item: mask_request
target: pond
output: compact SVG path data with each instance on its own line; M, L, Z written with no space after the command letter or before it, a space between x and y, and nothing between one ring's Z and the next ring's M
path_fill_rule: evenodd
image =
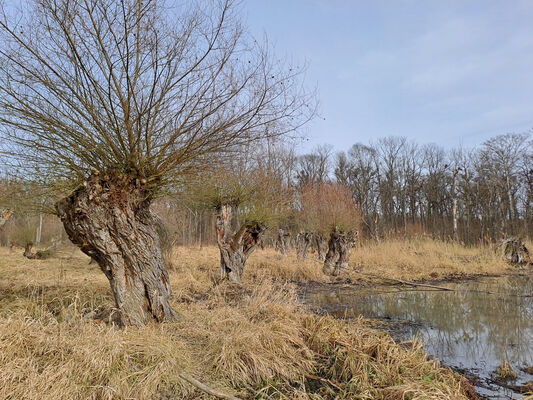
M396 340L409 340L416 335L424 341L428 353L441 360L445 364L463 373L473 381L479 394L489 399L517 399L525 397L518 392L529 382L533 382L533 375L527 372L527 368L533 366L533 280L531 276L507 276L486 278L476 280L439 284L454 291L436 290L422 287L394 286L383 286L367 289L351 287L311 286L304 289L302 293L303 302L338 317L356 318L360 315L388 322L387 328ZM518 378L502 381L496 372L503 360L508 360Z

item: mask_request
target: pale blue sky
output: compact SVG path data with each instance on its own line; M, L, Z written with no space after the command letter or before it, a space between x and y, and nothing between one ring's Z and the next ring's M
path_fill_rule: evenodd
M376 138L391 135L402 135L422 143L434 142L447 147L475 145L490 137L500 133L529 131L533 126L533 1L507 0L284 0L243 0L244 17L252 34L260 37L265 32L280 56L287 56L297 62L308 61L307 83L318 86L322 119L316 119L307 130L308 141L303 148L309 149L320 143L332 143L337 150L343 150L357 142L365 143Z

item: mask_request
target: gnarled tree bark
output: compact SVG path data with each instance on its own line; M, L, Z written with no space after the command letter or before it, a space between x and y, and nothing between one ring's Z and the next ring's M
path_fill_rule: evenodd
M121 324L139 326L152 321L160 322L174 319L177 315L168 302L171 291L169 279L161 249L160 240L155 225L154 215L150 211L150 195L140 184L139 179L130 178L112 179L95 174L69 196L56 204L57 212L71 241L80 247L82 251L96 261L110 282Z
M339 276L342 270L348 268L348 264L350 255L350 250L355 243L358 236L358 231L345 233L336 229L330 234L330 238L328 244L328 251L324 261L323 272L328 275Z
M234 205L224 204L221 207L221 211L216 221L217 241L221 256L221 278L234 282L241 282L247 260L250 255L257 247L266 228L262 225L256 222L245 222L234 234L231 225Z
M317 232L314 236L315 244L317 249L318 257L319 260L324 260L326 255L327 249L328 249L327 242L323 235Z
M308 250L311 244L311 240L313 235L311 232L302 232L298 234L297 250L297 254L298 258L305 260L307 257Z
M284 229L280 228L278 230L278 234L276 240L276 249L280 251L282 255L286 255L286 252L290 243L290 236L291 236L290 232L286 232Z
M501 249L502 254L507 261L512 264L531 264L532 262L530 252L521 238L517 237L511 237L503 240L496 246L496 250Z

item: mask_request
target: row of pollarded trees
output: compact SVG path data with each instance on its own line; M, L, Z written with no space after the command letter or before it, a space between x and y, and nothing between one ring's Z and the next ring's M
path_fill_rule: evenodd
M169 188L180 188L185 179L208 167L215 171L221 154L230 155L243 145L292 132L308 121L314 113L314 97L301 87L301 69L275 62L268 49L248 36L236 17L237 12L232 1L194 2L185 7L172 7L161 0L122 0L46 1L4 4L0 14L0 134L2 164L25 179L49 187L48 195L55 200L55 209L71 241L97 262L110 283L122 324L135 325L174 319L175 313L168 302L171 289L151 204Z
M272 168L276 164L265 165L257 160L263 160L265 148L256 149L244 148L240 155L220 164L216 171L209 170L189 183L183 193L190 208L198 210L206 209L217 210L216 236L221 255L221 276L230 280L240 282L248 257L262 242L265 231L269 228L276 238L275 245L284 254L288 249L291 236L295 237L297 250L300 258L305 258L312 240L318 249L320 259L324 260L324 273L338 275L342 269L347 267L350 249L355 242L359 230L361 219L360 211L349 189L337 183L330 182L308 185L300 190L290 186L284 178L284 168Z

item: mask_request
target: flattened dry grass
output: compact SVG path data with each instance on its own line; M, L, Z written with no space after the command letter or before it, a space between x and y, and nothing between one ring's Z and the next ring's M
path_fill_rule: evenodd
M217 282L218 264L213 262L213 250L178 249L175 254L177 268L170 274L174 291L173 304L181 318L175 322L135 328L120 329L105 322L113 303L105 278L95 265L88 265L88 258L73 250L60 252L58 259L29 261L0 247L0 399L200 399L209 397L178 377L183 371L217 389L243 398L286 399L465 399L471 387L460 377L434 360L428 360L418 343L396 344L386 333L374 329L364 320L348 322L314 315L297 303L294 286L264 274L266 254L254 254L246 282L241 286ZM303 276L311 270L294 270L283 277Z

